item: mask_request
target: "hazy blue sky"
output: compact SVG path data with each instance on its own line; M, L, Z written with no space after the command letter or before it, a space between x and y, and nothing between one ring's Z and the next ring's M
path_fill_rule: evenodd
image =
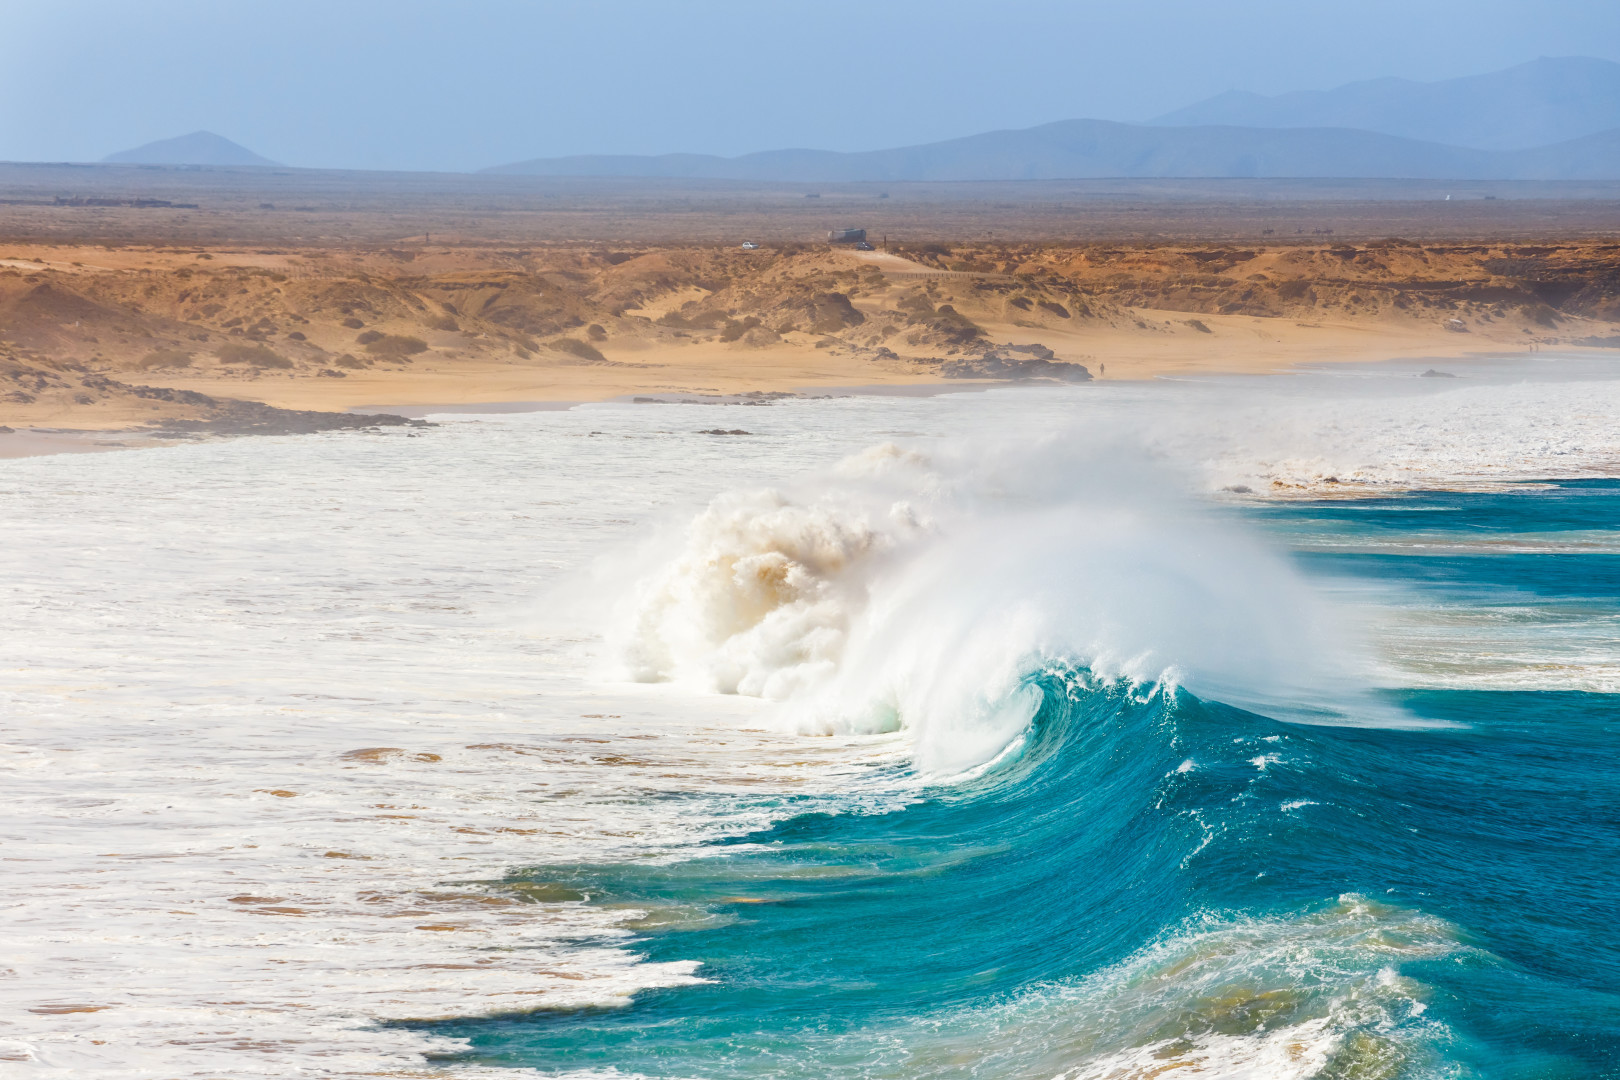
M600 0L590 3L507 0L122 0L0 0L0 160L82 160L200 128L217 131L276 161L305 166L467 170L532 157L578 153L743 152L796 145L857 151L1076 117L1141 120L1230 88L1280 93L1387 75L1435 79L1489 71L1545 55L1592 55L1620 61L1620 3L1615 0L1142 0L1107 2L1032 0L806 0L778 2Z

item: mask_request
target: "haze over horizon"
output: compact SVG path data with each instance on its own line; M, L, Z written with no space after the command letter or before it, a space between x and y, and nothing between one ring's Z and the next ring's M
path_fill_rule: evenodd
M1271 0L1212 11L1189 0L1159 0L1130 7L1021 0L986 15L972 5L899 1L875 8L837 0L814 9L717 1L687 8L629 0L598 4L496 2L468 11L437 3L243 3L224 7L186 0L146 3L137 10L100 0L0 0L12 32L0 41L0 93L31 106L0 114L0 160L84 161L200 129L217 132L272 160L303 167L468 171L511 161L572 154L743 153L785 147L868 151L1079 117L1141 122L1233 89L1272 95L1390 76L1428 82L1497 70L1543 56L1582 55L1620 61L1620 9L1588 0L1369 2L1352 14L1302 10Z

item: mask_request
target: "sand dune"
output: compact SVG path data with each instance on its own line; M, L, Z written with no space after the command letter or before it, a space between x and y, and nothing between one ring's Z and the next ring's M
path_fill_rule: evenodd
M560 246L519 251L421 243L402 250L120 248L6 245L0 270L0 425L81 429L242 428L243 401L296 410L340 411L361 406L600 400L622 396L810 392L818 388L1071 375L1131 380L1175 374L1273 371L1302 363L1594 347L1620 343L1620 253L1608 245L1427 244L1385 241L1371 244L1183 245L915 244L872 254L789 244L749 251L708 246Z

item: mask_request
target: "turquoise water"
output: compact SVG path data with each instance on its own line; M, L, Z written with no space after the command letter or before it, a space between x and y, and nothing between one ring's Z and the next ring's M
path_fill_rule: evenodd
M922 785L902 767L875 765L865 792L892 790L890 801L819 796L782 804L775 827L715 844L680 862L535 867L512 875L535 899L639 908L638 951L655 960L700 960L706 984L640 993L628 1008L546 1011L433 1026L470 1042L463 1060L564 1073L583 1069L655 1077L1016 1077L1093 1076L1620 1077L1620 696L1606 692L1620 603L1620 482L1590 481L1467 494L1436 493L1234 509L1270 535L1322 586L1385 612L1387 665L1405 675L1374 691L1421 723L1401 728L1312 726L1281 722L1171 688L1102 680L1071 664L1027 672L1042 701L1021 743L974 777Z

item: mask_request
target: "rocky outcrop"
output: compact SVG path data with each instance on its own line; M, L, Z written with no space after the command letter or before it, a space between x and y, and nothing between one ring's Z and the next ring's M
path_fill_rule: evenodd
M987 350L976 358L944 361L939 372L944 378L1079 383L1091 381L1093 377L1084 365L1057 360L1052 350L1038 344L1026 346L1006 345Z

